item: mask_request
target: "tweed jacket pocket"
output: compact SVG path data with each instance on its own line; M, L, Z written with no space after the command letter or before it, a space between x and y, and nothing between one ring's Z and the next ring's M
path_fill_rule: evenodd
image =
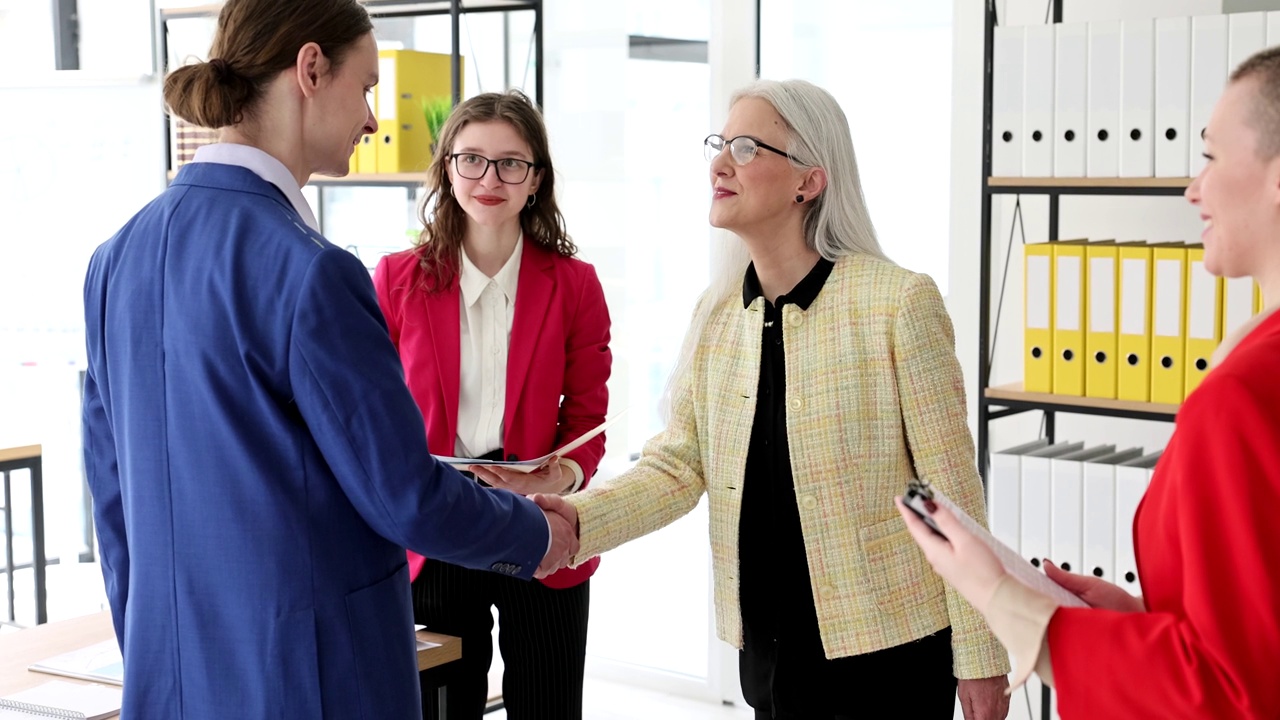
M908 533L906 525L900 517L895 517L860 529L860 538L866 558L865 576L869 581L873 596L882 610L888 613L900 613L923 604L941 601L945 589L939 578L927 567L923 555Z

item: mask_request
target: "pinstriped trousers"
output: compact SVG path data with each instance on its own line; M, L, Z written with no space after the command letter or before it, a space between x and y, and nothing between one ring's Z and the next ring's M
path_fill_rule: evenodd
M486 571L473 570L428 559L412 586L415 621L431 631L462 637L462 660L420 673L424 698L432 697L433 688L447 686L447 720L480 720L487 698L487 675L492 659L493 606L499 612L499 645L503 662L503 703L509 720L581 720L583 683L589 610L589 580L572 588L552 589L536 581L526 581ZM435 704L424 700L424 719L438 720Z

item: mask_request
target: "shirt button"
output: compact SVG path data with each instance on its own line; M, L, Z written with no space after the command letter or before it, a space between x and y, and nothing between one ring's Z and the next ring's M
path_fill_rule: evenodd
M815 509L818 505L817 499L811 495L807 495L803 497L801 502L806 509Z
M821 598L825 600L831 600L835 595L835 589L830 586L821 586L819 593Z
M788 406L790 410L796 411L800 410L803 404L800 398L793 398L788 401Z

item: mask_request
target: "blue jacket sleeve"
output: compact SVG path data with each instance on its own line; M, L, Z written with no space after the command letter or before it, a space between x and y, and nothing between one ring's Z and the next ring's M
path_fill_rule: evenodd
M548 549L549 527L540 508L516 493L485 489L429 455L421 414L404 382L400 360L391 342L366 269L352 254L330 247L316 256L306 274L294 314L290 346L290 376L297 406L330 467L352 504L375 531L394 543L430 558L477 569L496 570L528 580Z
M124 623L129 583L130 562L114 436L108 420L91 363L90 370L86 373L82 401L82 437L85 474L93 499L93 512L96 530L99 540L100 563L118 642L124 645Z

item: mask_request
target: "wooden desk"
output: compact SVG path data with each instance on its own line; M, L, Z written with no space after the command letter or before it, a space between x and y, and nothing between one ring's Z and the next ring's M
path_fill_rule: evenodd
M114 631L109 611L41 625L20 631L0 634L0 696L18 692L56 678L72 682L83 682L78 680L29 671L28 665L56 655L114 638ZM461 658L462 642L461 638L422 631L418 631L417 638L440 645L417 652L419 670L433 668ZM439 688L436 701L443 711L445 688Z

